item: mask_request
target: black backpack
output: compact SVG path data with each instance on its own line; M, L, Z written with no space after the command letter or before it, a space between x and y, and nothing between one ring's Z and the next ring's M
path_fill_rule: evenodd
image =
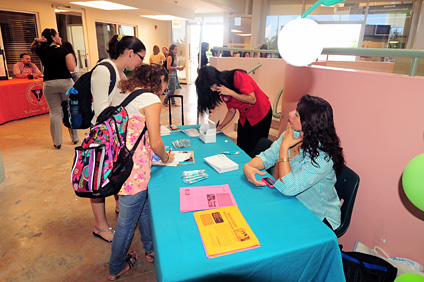
M386 261L378 257L371 255L358 252L347 252L341 251L342 255L343 268L345 274L346 282L393 282L396 278L397 272L397 268L392 265Z
M114 68L110 62L103 62L98 64L90 71L81 76L67 92L69 96L69 100L63 101L62 104L62 119L65 126L72 129L85 129L90 127L94 113L92 105L93 100L91 90L91 77L94 70L97 66L102 65L107 67L110 73L109 96L112 91L116 83L116 73Z

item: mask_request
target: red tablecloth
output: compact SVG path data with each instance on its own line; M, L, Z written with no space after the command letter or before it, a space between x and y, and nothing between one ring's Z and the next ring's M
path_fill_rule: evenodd
M31 80L27 79L13 79L5 81L0 81L0 125L9 121L42 114L50 112L43 93L43 79L35 79Z

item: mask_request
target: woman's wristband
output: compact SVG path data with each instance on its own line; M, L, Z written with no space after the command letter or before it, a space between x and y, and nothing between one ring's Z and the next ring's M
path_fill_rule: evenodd
M278 158L278 162L288 162L292 159L289 158Z

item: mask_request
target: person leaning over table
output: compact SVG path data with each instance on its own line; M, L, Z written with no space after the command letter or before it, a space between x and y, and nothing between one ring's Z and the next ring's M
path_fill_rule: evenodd
M338 228L341 221L340 200L335 189L336 174L340 173L345 164L343 153L334 125L332 108L328 102L321 98L305 94L299 101L295 110L289 113L287 128L279 138L266 150L244 165L243 170L248 181L258 186L266 185L261 181L256 179L255 174L266 175L261 170L274 166L278 177L274 187L285 196L294 196L300 201L333 230Z
M272 119L272 114L271 105L268 97L259 87L256 83L244 70L238 69L227 71L219 71L215 68L211 66L205 66L200 69L195 83L198 97L198 111L201 113L209 112L217 106L223 101L226 105L228 110L226 115L217 128L217 130L221 130L231 122L238 110L240 115L237 132L237 145L250 156L261 137L268 137Z
M148 185L151 175L150 176L153 152L165 163L174 160L174 154L166 152L160 133L160 124L161 102L158 96L162 93L167 86L168 73L162 66L145 64L136 68L131 77L125 80L121 80L119 86L125 94L114 95L112 105L118 105L133 91L139 89L145 89L150 91L141 94L129 103L126 107L129 117L128 133L126 143L130 150L146 125L147 131L142 139L133 156L134 165L130 175L118 193L120 202L120 211L111 250L108 279L112 281L118 279L120 275L133 267L138 255L133 251L127 252L131 242L136 224L139 229L147 263L155 260L151 233L149 203L148 198Z
M13 75L17 78L25 78L29 77L27 76L32 74L33 78L38 78L42 76L41 72L35 64L31 62L31 58L29 54L25 53L21 53L23 54L20 54L20 62L18 62L14 65L13 70Z

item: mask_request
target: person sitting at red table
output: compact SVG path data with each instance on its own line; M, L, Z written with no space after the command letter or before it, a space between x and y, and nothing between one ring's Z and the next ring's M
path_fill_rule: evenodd
M33 75L33 78L38 78L42 76L42 74L38 68L34 63L31 63L31 59L30 55L26 53L22 53L21 55L20 53L20 62L16 63L13 68L13 75L17 78L27 78L28 75L31 74Z

